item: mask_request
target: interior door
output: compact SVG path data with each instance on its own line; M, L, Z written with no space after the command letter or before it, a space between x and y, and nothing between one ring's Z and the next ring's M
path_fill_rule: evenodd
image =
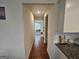
M46 19L45 24L45 37L46 43L47 45L48 35L48 16L47 14L45 21Z

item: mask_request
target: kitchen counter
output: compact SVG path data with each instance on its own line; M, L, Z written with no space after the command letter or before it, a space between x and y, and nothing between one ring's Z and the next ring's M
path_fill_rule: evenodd
M71 44L63 43L65 44L56 43L55 45L63 52L65 56L67 56L68 59L79 59L79 46L75 44Z

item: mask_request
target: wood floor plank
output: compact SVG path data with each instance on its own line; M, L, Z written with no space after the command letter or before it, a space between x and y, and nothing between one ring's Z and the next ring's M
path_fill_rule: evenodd
M38 43L40 43L36 46L34 41L34 44L31 51L29 58L30 59L49 59L49 56L47 52L47 44L44 43L44 41L43 37L41 37ZM37 40L37 39L36 38L36 40Z

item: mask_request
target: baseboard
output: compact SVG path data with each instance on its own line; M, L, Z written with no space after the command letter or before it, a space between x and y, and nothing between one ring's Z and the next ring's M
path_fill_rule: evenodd
M29 58L31 54L34 43L35 40L33 40L32 47L31 45L30 52L28 58L29 59Z

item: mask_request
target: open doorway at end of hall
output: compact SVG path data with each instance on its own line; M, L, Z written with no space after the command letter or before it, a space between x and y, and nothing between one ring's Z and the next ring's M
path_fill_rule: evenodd
M45 40L43 41L46 45L47 44L48 38L48 15L46 15L46 16L41 19L42 18L38 19L34 19L34 23L35 27L34 25L35 29L35 34L36 40L39 38L43 38Z
M44 31L43 27L44 27L43 23L43 19L34 19L34 23L35 31L35 45L39 45L40 42L43 37L44 40L43 31Z
M41 35L41 32L43 32L43 20L36 20L34 21L35 29L35 35Z

